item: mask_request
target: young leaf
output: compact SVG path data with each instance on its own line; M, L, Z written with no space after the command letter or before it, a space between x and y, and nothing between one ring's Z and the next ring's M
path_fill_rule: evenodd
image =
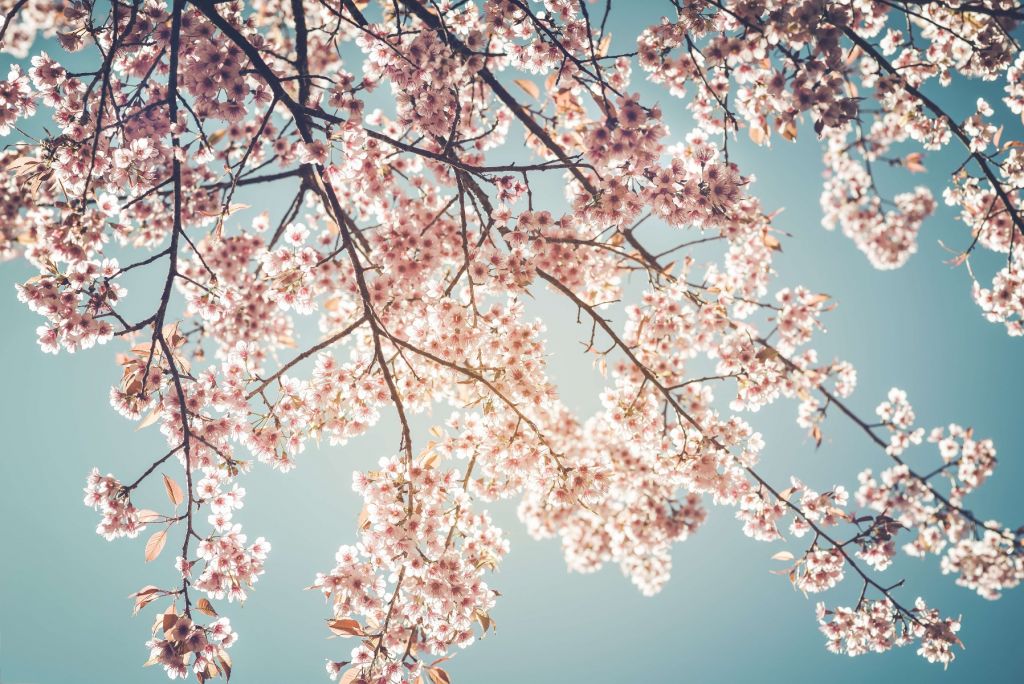
M135 428L136 431L141 430L157 422L162 415L162 411L161 407L157 406L148 415L143 418Z
M160 593L160 589L152 585L148 585L129 596L136 599L133 609L133 616L138 614L141 609L156 599Z
M139 509L136 513L138 520L142 523L150 523L157 522L163 516L155 511L147 509Z
M535 99L539 99L540 95L540 88L533 82L526 79L516 79L512 81L524 91Z
M225 678L229 682L232 670L232 660L224 648L218 650L217 657L221 667L225 674Z
M145 550L145 561L149 562L155 559L162 551L166 542L167 530L162 530L153 534L146 543Z
M908 169L912 173L922 173L926 172L926 167L922 164L923 154L919 152L915 152L907 155L903 160L903 166Z
M433 684L451 684L451 680L447 672L441 668L433 667L429 667L427 672Z
M176 506L180 505L184 500L184 495L182 490L176 482L164 473L163 477L163 481L167 495L173 505Z
M219 616L209 600L205 597L200 599L195 603L195 608L201 612L211 617L215 617Z
M366 633L361 624L357 620L347 618L328 620L328 627L334 634L345 637L352 636L366 636Z
M338 684L352 684L359 679L361 668L357 666L346 671L338 680Z

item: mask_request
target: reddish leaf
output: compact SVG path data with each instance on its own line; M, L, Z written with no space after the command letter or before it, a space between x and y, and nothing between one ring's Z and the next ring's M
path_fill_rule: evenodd
M483 635L486 635L489 629L494 629L496 632L496 626L494 621L486 612L480 611L476 611L474 616L481 626L482 627Z
M166 543L167 531L162 530L153 534L146 543L145 550L145 561L149 562L155 559L162 551Z
M219 142L227 135L228 129L224 128L216 131L207 136L207 140L210 145L215 145Z
M230 680L232 668L232 661L226 650L220 649L218 652L218 658L221 668L225 674L226 680Z
M784 138L788 141L792 142L796 140L798 135L798 130L794 122L788 121L782 129L781 131Z
M215 218L223 215L226 217L245 209L250 208L250 205L239 203L233 203L226 208L222 206L214 210L206 210L199 212L206 216Z
M512 81L524 91L535 99L539 99L540 95L540 89L534 82L524 79L516 79Z
M367 635L361 624L357 620L346 618L328 620L328 626L335 635L342 636L357 636L362 637Z
M167 495L174 506L180 505L184 500L184 495L182 489L175 481L165 474L163 476L163 481Z
M161 590L155 586L149 585L136 592L129 596L136 599L133 609L133 615L137 615L141 609L159 597Z
M358 681L362 681L360 678L360 667L353 667L345 672L338 680L338 684L353 684Z
M751 126L748 131L750 139L758 146L764 145L769 139L769 132L764 128L760 126Z
M218 615L211 603L207 598L201 598L195 603L195 608L201 612L211 617L217 617Z
M435 452L431 451L422 458L420 462L420 466L425 469L432 469L436 467L440 460L440 456Z
M926 167L922 164L923 154L919 152L915 152L907 155L903 160L903 166L913 173L922 173L926 172Z
M141 430L157 422L161 416L162 410L159 406L154 409L144 418L140 422L135 429L136 431Z
M167 609L163 615L159 617L157 622L161 627L164 632L170 631L176 623L178 619L178 616L173 603Z
M427 668L427 672L433 684L451 684L451 679L445 670L435 667Z
M151 523L159 521L163 516L157 512L149 509L138 509L136 512L137 517L141 523Z

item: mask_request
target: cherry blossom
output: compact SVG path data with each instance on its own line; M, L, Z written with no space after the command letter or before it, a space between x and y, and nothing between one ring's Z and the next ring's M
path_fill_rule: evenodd
M823 227L842 231L878 270L903 267L929 233L940 195L966 229L949 246L985 319L1024 334L1023 153L1005 114L1024 112L1018 7L1000 0L905 3L748 0L667 1L637 35L611 41L612 3L512 0L379 2L126 0L106 4L18 0L1 15L0 50L14 59L0 92L0 260L22 260L35 274L16 286L16 297L40 317L39 348L53 354L108 346L121 369L105 390L112 408L162 444L136 473L88 474L84 497L107 541L147 533L142 558L174 565L173 581L134 592L134 611L155 610L148 660L174 678L230 677L233 603L256 599L272 544L247 527L245 475L262 466L298 477L316 445L340 446L396 417L395 446L351 478L363 512L309 586L325 597L325 633L348 639L324 645L327 676L342 682L447 682L452 654L491 633L501 596L496 570L511 548L487 506L511 500L531 537L559 539L568 569L588 573L613 563L646 596L671 582L673 551L724 506L738 533L773 546L778 580L818 600L817 620L829 651L856 655L912 644L924 659L949 666L960 646L960 620L931 607L889 570L898 554L933 556L952 582L993 600L1024 580L1024 530L986 518L965 502L996 473L996 446L962 423L922 427L906 392L894 387L867 420L854 406L859 369L817 347L838 304L815 283L801 283L777 258L790 227L730 150L744 143L767 147L817 135L825 169L820 198ZM849 420L870 450L855 484L770 479L761 462L781 457L765 439L763 409L784 401L817 449L835 420ZM550 363L548 322L535 317L531 301L543 289L571 311L603 387L589 416L564 402ZM954 80L998 82L1000 97L970 97L966 116L951 116L938 93ZM943 150L963 161L935 191L907 179L932 166ZM857 604L827 608L838 585L861 590ZM1006 260L986 273L971 258L982 249ZM693 122L676 129L683 107Z

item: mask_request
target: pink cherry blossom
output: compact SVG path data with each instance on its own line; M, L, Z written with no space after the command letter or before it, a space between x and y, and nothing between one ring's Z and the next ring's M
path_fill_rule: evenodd
M940 192L962 226L948 244L985 319L1024 334L1023 150L1003 119L1024 113L1018 10L1004 2L936 3L714 0L664 4L664 17L614 45L600 3L514 0L251 3L141 0L106 4L26 0L2 12L0 50L14 59L0 92L0 260L21 259L35 274L17 287L17 298L41 318L36 333L41 351L57 354L107 345L120 367L105 391L114 410L164 443L135 473L87 476L85 504L99 514L98 533L108 540L145 535L143 559L174 565L173 580L134 592L135 611L155 610L147 664L202 682L231 674L231 603L250 600L272 545L246 526L244 478L256 467L300 474L313 446L344 444L395 417L394 447L351 479L362 509L354 532L337 525L338 551L309 587L325 596L326 631L342 638L323 646L329 678L378 684L449 681L446 660L493 630L502 560L512 549L487 506L509 499L531 537L559 539L568 570L585 573L613 563L646 596L671 582L673 552L722 507L746 537L773 545L779 584L824 597L840 584L861 591L856 604L816 610L829 651L857 655L911 644L928 662L951 664L961 625L886 575L898 554L933 556L955 583L993 600L1024 580L1023 529L982 517L978 491L996 474L996 446L962 423L922 426L906 392L894 387L866 420L852 399L862 370L818 350L837 303L777 258L789 227L735 154L738 143L769 147L817 134L825 169L820 198L823 227L842 231L878 270L903 267L936 222L937 194L908 179L947 152L963 161ZM863 465L855 484L768 479L779 457L761 410L790 401L795 423L820 448L834 420L848 420L883 467ZM529 303L543 289L574 315L603 387L591 416L575 411L552 378L548 328ZM952 116L929 94L955 80L997 82L999 98L970 97L965 117ZM994 268L971 258L983 250L1003 259ZM426 435L416 417L436 422Z

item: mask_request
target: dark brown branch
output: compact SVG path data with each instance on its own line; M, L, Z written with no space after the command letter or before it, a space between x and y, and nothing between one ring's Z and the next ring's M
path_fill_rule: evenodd
M971 139L959 124L931 99L910 83L906 79L873 45L849 28L843 28L844 34L867 54L884 70L899 80L901 87L939 118L946 121L951 130L969 152L969 158L975 160L997 195L1006 207L1012 221L1019 231L1024 235L1024 220L990 166L988 159L979 152L971 150Z

